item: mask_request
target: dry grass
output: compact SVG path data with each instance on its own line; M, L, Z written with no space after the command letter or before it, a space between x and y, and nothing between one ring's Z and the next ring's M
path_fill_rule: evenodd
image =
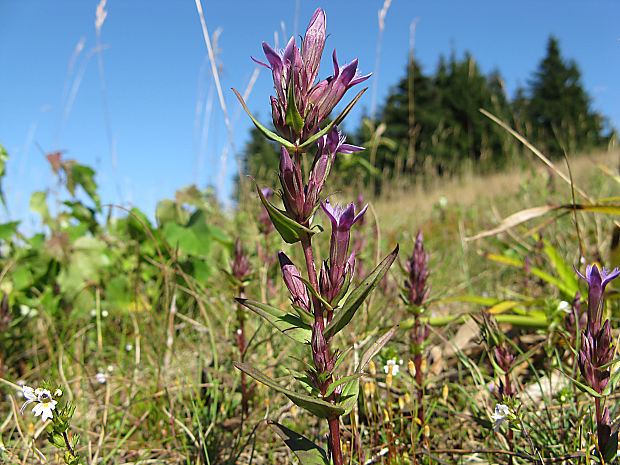
M527 169L519 168L483 176L469 172L460 177L451 179L439 178L404 189L390 190L386 192L374 202L379 222L384 228L395 229L418 227L431 216L432 211L442 204L467 208L482 201L497 205L500 211L507 214L502 206L506 204L506 200L521 191L524 184L535 182L547 183L569 203L570 199L570 187L555 175L550 178L550 171L538 161L531 161ZM609 168L617 166L620 152L612 151L595 153L572 157L569 161L576 186L581 184L592 177L595 171L600 170L599 164ZM564 162L558 161L555 166L567 175L567 170ZM531 199L532 206L538 205L535 199ZM596 192L589 192L595 198L599 197Z

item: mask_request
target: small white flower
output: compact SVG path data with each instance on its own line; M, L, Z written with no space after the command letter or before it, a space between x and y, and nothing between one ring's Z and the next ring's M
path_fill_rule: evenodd
M103 310L101 313L101 315L104 319L105 318L109 316L109 312L107 310Z
M58 402L49 397L48 396L47 400L37 403L32 410L34 416L41 416L41 420L44 421L53 417L52 410L54 410L57 403Z
M97 310L95 309L91 309L89 313L91 317L95 318L97 314Z
M54 392L54 397L61 397L63 395L63 391L60 389L56 389Z
M400 366L396 363L396 360L388 360L384 366L384 371L387 375L390 371L390 367L392 367L392 376L396 376L398 374Z
M99 370L95 376L96 381L100 384L105 384L107 380L108 374L103 371Z
M566 301L561 301L558 306L558 310L560 310L567 313L570 313L571 309L571 305Z
M242 333L241 329L237 329L236 332L237 335L241 335Z
M506 405L500 404L495 405L495 410L491 418L494 422L494 431L497 432L500 428L503 423L508 421L508 416L512 414L511 410Z
M26 406L31 403L37 401L37 395L35 394L35 390L31 387L24 385L22 388L22 394L23 396L26 400L22 406L20 410L23 416L23 412Z
M26 400L19 411L23 414L25 407L31 403L36 403L32 410L34 416L41 416L42 421L53 418L52 410L54 410L57 403L52 397L48 389L39 389L41 388L34 389L31 387L23 385L22 394ZM56 390L57 392L61 390Z
M125 349L128 353L129 352L133 350L133 345L131 344L126 344Z

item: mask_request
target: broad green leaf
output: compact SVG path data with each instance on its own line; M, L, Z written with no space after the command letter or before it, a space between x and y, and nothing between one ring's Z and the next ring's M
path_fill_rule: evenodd
M305 322L297 315L292 313L288 313L282 309L259 302L247 299L237 298L237 302L261 316L283 333L290 338L298 342L307 343L311 342L312 333L312 329L310 325Z
M280 210L275 207L265 198L257 184L255 182L257 192L273 223L275 228L280 234L284 241L290 244L298 242L300 239L300 233L304 233L310 236L314 235L314 231L311 230L298 223L287 215L285 211Z
M297 457L301 465L329 465L329 460L325 451L313 442L296 432L289 429L275 422L269 421L268 424L278 435Z
M80 185L87 194L95 203L98 210L100 209L100 199L97 190L97 185L94 179L95 173L93 169L87 166L76 164L69 164L70 173L67 173L67 187L71 192L73 196L74 192L74 185Z
M295 151L296 148L294 144L287 140L281 137L277 134L269 130L258 122L253 116L249 110L245 102L242 97L237 90L233 88L233 91L237 97L242 106L256 127L263 135L269 139L274 141L285 147L289 151Z
M263 384L287 396L295 404L309 411L318 417L327 419L339 416L345 413L345 409L338 405L332 404L326 401L309 396L304 394L300 394L282 387L274 380L266 376L262 372L248 364L233 361L233 365L237 368Z
M545 253L555 268L558 275L563 282L567 289L568 294L574 296L579 289L577 278L574 269L565 262L557 251L547 240L543 240Z
M50 216L46 199L47 193L40 191L38 191L33 193L30 199L30 210L34 212L39 214L44 222L48 221L50 218Z
M570 285L548 273L538 268L532 267L530 271L531 273L552 285L556 287L568 297L572 299L575 294L574 288ZM523 262L520 260L496 254L486 254L486 257L491 260L519 268L523 268Z
M476 295L466 295L462 296L450 297L436 300L435 303L460 302L464 302L473 303L485 306L492 306L498 304L502 300L497 298L480 296Z
M0 240L5 240L5 241L11 238L15 233L20 222L18 221L14 221L16 222L11 222L0 224Z
M491 314L500 314L519 305L520 303L516 301L503 301L493 305L490 309L489 307L488 312Z
M324 335L326 340L330 340L333 336L347 325L363 302L373 289L384 276L398 255L399 247L398 245L350 294L342 308L335 312L334 317L324 330Z

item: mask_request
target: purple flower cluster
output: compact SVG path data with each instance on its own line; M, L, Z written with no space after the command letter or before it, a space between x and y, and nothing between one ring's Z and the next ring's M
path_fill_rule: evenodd
M334 74L315 84L326 39L326 18L323 10L317 9L314 13L306 30L300 51L292 37L283 51L276 51L263 41L263 48L268 64L255 60L259 64L271 69L276 97L271 97L273 124L282 137L294 143L301 143L314 134L349 88L367 79L371 75L359 76L357 68L357 59L347 65L339 66L336 57L336 52L333 53Z
M430 288L427 283L429 273L428 266L429 254L424 252L423 236L422 231L418 231L413 251L405 265L405 269L408 274L407 280L405 282L405 287L407 291L407 297L410 304L414 306L421 306L427 300L430 293Z
M606 286L614 279L620 276L620 271L617 266L611 273L603 267L600 271L596 264L587 265L585 276L576 270L578 275L588 283L588 306L586 327L582 334L581 345L578 356L578 366L586 384L598 394L603 394L609 382L610 376L609 364L613 361L615 350L612 340L610 323L607 318L603 323L604 295ZM601 411L601 400L598 396L595 400L596 406L598 444L599 450L605 453L611 434L611 423L609 411L606 405Z

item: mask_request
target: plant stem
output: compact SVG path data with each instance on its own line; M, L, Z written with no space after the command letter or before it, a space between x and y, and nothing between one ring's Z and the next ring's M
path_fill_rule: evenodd
M330 432L330 438L332 457L334 465L343 465L342 450L341 452L340 438L339 417L335 417L328 420Z
M300 238L304 254L309 281L315 290L319 291L318 279L317 278L314 255L311 243L311 237L307 234L302 234ZM340 443L340 435L339 418L335 417L328 420L330 432L329 438L333 461L334 465L342 465L343 461ZM325 325L323 315L323 306L319 300L313 294L312 299L314 312L315 322L313 326L313 336L315 331L323 332ZM330 341L326 341L325 358L329 358L329 347ZM331 382L331 378L325 382L325 389ZM322 372L321 368L317 366L317 371ZM325 393L321 387L322 394ZM304 226L308 227L309 223Z
M240 303L238 306L237 312L238 324L238 331L236 338L238 348L240 355L241 362L244 362L246 347L244 322L245 318L244 311ZM242 370L241 374L241 378L242 412L244 416L247 416L249 409L248 404L247 387L246 374ZM245 296L244 288L240 287L239 292L239 296L244 299Z
M72 456L77 458L77 455L71 445L66 431L63 431L63 437L66 445L68 449Z

